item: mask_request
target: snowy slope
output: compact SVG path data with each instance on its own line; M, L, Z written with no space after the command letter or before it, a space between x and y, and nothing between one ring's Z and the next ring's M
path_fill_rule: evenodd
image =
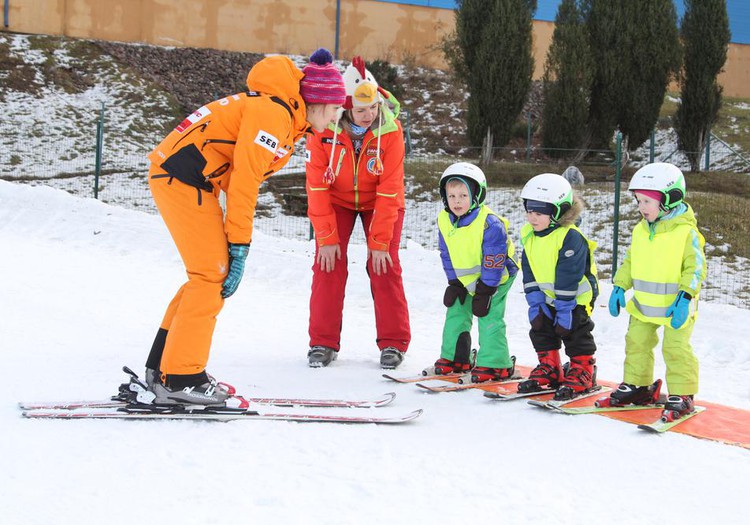
M614 523L622 521L676 523L742 523L740 504L746 497L750 458L746 450L676 434L650 436L627 424L593 416L566 417L533 410L522 402L494 404L475 392L432 395L381 380L374 338L372 305L364 271L364 246L352 246L341 356L329 369L309 369L306 364L308 299L313 245L256 234L245 280L220 314L209 371L248 394L318 397L371 397L394 389L399 395L391 407L375 410L382 415L425 408L422 418L400 427L350 426L269 422L198 423L194 422L32 421L20 419L17 401L101 397L112 392L122 378L119 368L126 363L140 372L164 308L184 277L179 259L160 218L72 196L52 188L15 185L0 181L0 349L5 367L0 389L0 510L3 525L154 522L193 523L339 524L484 522L525 523ZM742 327L750 325L750 312L729 306L703 303L693 343L702 366L701 398L750 409L750 353ZM441 301L444 282L437 253L412 244L402 253L414 341L400 374L416 373L437 358L444 310ZM626 318L611 319L601 301L595 315L600 378L620 380ZM520 364L533 364L524 299L517 285L508 308L509 340ZM610 285L601 283L606 299Z

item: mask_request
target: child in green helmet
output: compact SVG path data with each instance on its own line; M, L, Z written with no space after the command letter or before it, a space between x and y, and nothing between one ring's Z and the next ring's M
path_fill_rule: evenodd
M442 338L441 356L434 365L435 373L440 374L471 371L471 381L478 382L511 378L514 372L514 359L509 356L504 317L507 295L519 267L513 259L514 248L508 234L508 221L497 215L484 204L486 193L486 180L483 171L473 164L460 162L452 165L443 173L440 183L440 192L445 208L438 216L440 254L448 283L444 296L444 304L448 308ZM470 333L474 316L478 317L479 350L473 370Z
M639 169L630 181L629 190L633 191L643 220L634 228L630 247L623 262L613 278L614 287L609 302L610 315L617 316L624 306L631 315L626 338L624 373L623 383L608 398L600 400L600 404L618 406L655 403L658 399L662 380L653 383L654 363L653 349L658 342L657 331L660 326L664 327L662 351L666 365L666 378L670 395L665 406L665 416L674 419L694 411L693 395L698 391L699 366L690 342L696 316L698 296L706 275L705 242L699 230L692 208L684 202L685 184L683 173L672 164L654 163ZM626 304L625 291L633 288L633 296Z

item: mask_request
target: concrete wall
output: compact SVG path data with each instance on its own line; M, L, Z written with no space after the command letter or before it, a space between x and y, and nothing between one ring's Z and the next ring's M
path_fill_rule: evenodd
M9 32L47 34L182 47L203 47L240 51L307 55L320 46L335 50L336 0L9 0ZM360 53L366 60L383 59L393 62L442 68L446 66L440 47L441 38L454 28L454 14L452 10L361 0L341 0L339 57L346 60ZM750 45L731 44L725 71L719 77L726 97L750 97ZM544 62L554 28L553 22L534 21L535 78L542 77Z

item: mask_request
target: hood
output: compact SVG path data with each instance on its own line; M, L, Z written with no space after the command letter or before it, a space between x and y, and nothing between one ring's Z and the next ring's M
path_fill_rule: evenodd
M307 129L306 118L306 108L300 93L300 82L304 75L287 56L278 55L264 58L253 66L247 76L247 86L249 90L277 97L288 104L294 116L294 125L297 130Z
M571 208L565 213L561 217L559 222L561 226L567 226L577 224L578 220L579 220L584 208L584 204L582 199L578 196L574 194L573 200L573 204Z

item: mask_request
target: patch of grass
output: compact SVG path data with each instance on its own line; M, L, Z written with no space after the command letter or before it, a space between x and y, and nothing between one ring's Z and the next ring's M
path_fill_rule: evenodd
M717 247L724 247L726 256L750 258L750 221L744 220L748 209L750 209L750 199L736 194L731 196L704 192L697 192L688 195L687 200L696 212L699 228L703 234L707 243Z

